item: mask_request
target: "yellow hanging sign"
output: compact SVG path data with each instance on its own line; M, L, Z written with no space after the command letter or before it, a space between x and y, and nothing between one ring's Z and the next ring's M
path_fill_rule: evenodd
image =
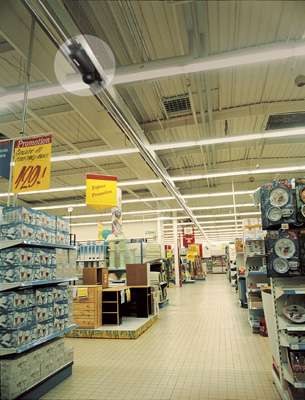
M87 173L86 182L86 204L90 207L96 210L100 210L109 208L117 206L117 177L113 176L93 175Z
M187 261L189 261L194 262L195 260L195 252L193 251L187 251Z
M173 252L169 251L167 253L167 258L172 258L172 253Z
M17 139L15 142L13 180L12 191L16 194L35 190L36 191L49 189L50 185L51 155L52 135L42 137L25 139Z

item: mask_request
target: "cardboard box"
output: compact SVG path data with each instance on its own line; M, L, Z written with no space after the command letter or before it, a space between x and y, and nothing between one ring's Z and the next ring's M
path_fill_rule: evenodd
M14 355L7 359L1 359L0 362L0 381L5 380L11 380L27 372L28 366L28 362L29 360L27 356L23 355Z
M1 387L1 399L4 400L9 400L13 399L22 393L27 389L28 385L27 381L28 377L26 372L25 374L17 376L15 379L11 380L1 380L0 389Z
M150 284L150 265L146 263L141 263L143 264L126 264L126 282L127 286L149 286Z
M67 364L73 361L74 357L74 348L70 347L65 347L64 350L64 363Z

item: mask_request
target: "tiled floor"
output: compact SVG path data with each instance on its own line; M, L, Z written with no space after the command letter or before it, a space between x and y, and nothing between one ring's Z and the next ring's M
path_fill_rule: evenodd
M95 339L66 339L66 345L75 347L75 363L73 367L73 375L46 395L42 399L81 399L85 400L102 399L113 400L134 399L169 399L173 400L238 399L244 400L259 399L278 400L280 397L272 381L271 366L271 355L269 348L268 339L256 334L252 334L247 322L247 310L240 308L235 291L229 284L225 275L208 275L207 281L199 281L192 285L185 285L179 289L174 288L169 290L170 305L160 310L158 321L136 340Z

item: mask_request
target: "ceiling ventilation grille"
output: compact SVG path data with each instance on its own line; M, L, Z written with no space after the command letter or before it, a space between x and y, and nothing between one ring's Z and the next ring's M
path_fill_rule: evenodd
M280 129L281 129L297 127L301 126L305 126L305 112L298 112L300 113L295 113L275 114L270 116L267 123L265 131L269 130Z
M190 100L188 95L179 95L181 96L171 97L164 97L163 99L163 103L167 113L169 117L174 117L188 115L192 113Z

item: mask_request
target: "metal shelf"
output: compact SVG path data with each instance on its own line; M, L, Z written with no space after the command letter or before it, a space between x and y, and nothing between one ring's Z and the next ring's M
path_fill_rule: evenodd
M262 292L261 291L261 289L260 288L254 289L250 289L248 288L247 292L250 293Z
M277 299L283 295L301 294L305 294L305 287L296 288L290 287L285 287L287 288L277 286L276 288L275 286L275 295Z
M290 396L289 395L288 390L283 389L283 387L276 373L272 367L272 369L273 381L276 386L277 389L281 396L282 400L291 400Z
M26 282L6 283L1 283L0 286L0 291L2 291L19 288L29 288L35 286L40 286L53 285L68 282L76 281L78 280L77 276L72 278L61 278L53 280L48 280L36 281Z
M292 343L287 340L284 335L280 333L279 335L280 339L280 342L281 346L288 347L292 350L305 350L305 343Z
M84 262L91 261L89 262L94 261L92 262L97 261L105 261L105 259L85 259L83 260L79 259L75 261L78 262Z
M294 381L294 379L291 375L288 368L288 364L286 363L282 363L283 371L283 375L284 379L291 383L295 388L305 388L305 382L300 381L298 382Z
M19 239L21 240L10 240L0 241L0 250L3 249L16 246L22 245L36 247L56 248L72 249L76 249L76 246L65 245L57 244L53 244L42 242L31 241L23 240Z
M280 316L276 317L278 318L279 329L287 329L287 331L292 332L305 331L305 324L292 324L285 320L284 317Z
M259 327L259 323L255 323L251 320L250 319L248 316L248 321L250 325L250 327L255 329L259 329L260 325Z
M248 271L248 275L267 275L267 271Z
M251 255L246 255L246 258L258 258L256 257L260 258L263 258L267 256L265 255L258 254L255 254Z
M25 346L18 348L0 348L0 356L17 353L18 354L22 353L28 350L38 346L59 336L76 328L77 328L77 324L73 324L68 327L68 328L58 332L52 334L38 340Z

